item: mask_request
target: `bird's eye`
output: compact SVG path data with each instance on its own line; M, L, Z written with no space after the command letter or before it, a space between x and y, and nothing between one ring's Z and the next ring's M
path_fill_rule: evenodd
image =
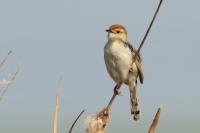
M118 33L120 33L120 31L115 31Z

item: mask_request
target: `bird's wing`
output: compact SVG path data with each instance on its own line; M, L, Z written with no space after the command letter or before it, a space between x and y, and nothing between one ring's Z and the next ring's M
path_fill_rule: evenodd
M144 75L141 65L141 58L140 54L138 54L135 61L136 66L137 66L139 78L140 79L140 83L143 84L144 79ZM135 55L135 53L138 51L134 48L133 47L130 43L126 42L126 44L129 48L133 54L133 59Z
M141 64L136 58L135 63L137 67L140 81L141 84L143 84L144 79L144 75L141 65Z

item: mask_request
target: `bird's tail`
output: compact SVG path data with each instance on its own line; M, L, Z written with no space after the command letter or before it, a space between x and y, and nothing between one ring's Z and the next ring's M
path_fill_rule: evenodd
M141 114L139 101L139 97L137 93L137 87L135 82L133 82L129 84L130 96L131 110L131 114L133 115L133 119L136 121L139 120Z

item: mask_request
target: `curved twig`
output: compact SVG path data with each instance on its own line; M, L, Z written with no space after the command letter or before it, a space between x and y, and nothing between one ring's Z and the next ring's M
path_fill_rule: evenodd
M84 112L86 110L82 110L81 112L75 120L71 126L70 131L69 129L69 133L71 133L73 128L77 121Z

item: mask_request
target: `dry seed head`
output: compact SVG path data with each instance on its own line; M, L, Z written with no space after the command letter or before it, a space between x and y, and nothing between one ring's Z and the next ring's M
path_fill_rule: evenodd
M92 115L87 117L86 121L85 122L86 133L105 133L105 129L108 123L109 119L109 113L107 110L106 112L104 108L103 110L98 113Z

